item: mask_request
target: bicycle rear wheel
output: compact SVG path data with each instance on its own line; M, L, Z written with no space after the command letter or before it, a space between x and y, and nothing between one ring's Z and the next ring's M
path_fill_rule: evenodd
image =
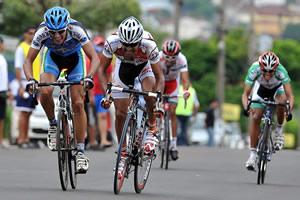
M157 118L157 126L159 129L159 144L160 162L161 160L160 164L160 168L163 168L164 164L164 158L165 154L164 145L164 123L162 118Z
M116 162L115 168L114 179L114 194L119 194L123 185L125 176L126 177L128 177L128 168L130 163L128 156L128 152L130 151L127 151L128 145L127 146L126 140L127 136L131 133L129 132L132 131L133 121L131 117L131 115L127 115L127 117L124 124L121 137L119 143ZM119 174L118 171L122 157L122 156L126 156L126 157L122 173Z
M73 119L67 121L69 121L69 128L70 134L68 139L70 146L70 150L68 154L68 158L69 174L70 181L72 189L75 189L77 185L77 180L76 165L75 152L76 154L75 148L76 150L76 142L75 135L73 127Z
M59 110L57 117L57 135L56 140L58 156L58 160L59 174L61 186L62 190L64 191L67 189L68 185L68 151L66 151L67 146L68 146L66 134L65 132L66 128L67 120L67 116L65 115L60 111Z
M169 116L169 112L166 112L166 113L164 121L164 140L165 148L164 146L165 152L165 169L168 169L169 162L170 156L170 125Z

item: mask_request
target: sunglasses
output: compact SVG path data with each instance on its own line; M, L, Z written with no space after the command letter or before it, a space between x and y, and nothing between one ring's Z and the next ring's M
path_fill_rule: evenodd
M176 60L177 56L175 56L163 55L165 59L169 61L172 61Z
M140 42L133 43L129 43L131 44L127 43L121 42L122 45L126 47L136 47L139 43Z
M51 30L48 31L51 37L53 37L57 32L60 36L61 35L67 30L65 29L62 29L60 30L55 31Z
M272 73L276 70L267 70L263 69L263 71L262 69L263 73Z

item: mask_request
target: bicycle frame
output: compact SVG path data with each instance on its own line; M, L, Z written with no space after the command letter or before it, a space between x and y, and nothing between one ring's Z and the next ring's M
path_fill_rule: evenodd
M58 99L56 103L57 118L57 131L56 140L58 156L59 175L61 184L62 190L66 191L68 184L68 176L71 183L71 188L75 189L77 184L76 161L75 162L76 139L74 131L73 122L73 113L71 103L70 93L70 89L71 85L75 85L82 84L82 81L69 82L64 79L60 79L56 82L48 83L38 83L36 87L57 86L60 88Z
M292 115L290 111L290 108L289 101L286 102L286 104L276 103L275 101L271 100L252 100L249 96L249 103L247 107L247 110L249 110L251 103L260 103L266 106L261 121L261 129L258 142L257 149L258 161L257 166L258 164L258 169L257 184L264 184L265 176L267 169L267 163L271 161L271 157L274 152L275 154L275 149L272 138L272 132L274 123L273 121L274 111L277 105L278 106L283 106L286 108L287 114L286 118L287 120L288 121L292 119Z
M130 89L114 86L110 83L107 90L105 99L111 99L110 95L112 90L116 90L122 92L129 93L129 104L126 118L124 123L122 132L118 147L116 164L115 168L114 183L114 193L119 194L123 184L125 176L127 179L129 175L132 172L131 167L134 166L134 185L136 193L140 193L144 188L148 178L153 160L155 156L153 155L145 155L143 149L142 143L146 129L146 124L148 115L146 110L139 102L139 96L147 96L158 97L158 93L147 92L143 92L130 88ZM123 170L119 172L119 166L122 166ZM121 165L121 160L123 160Z

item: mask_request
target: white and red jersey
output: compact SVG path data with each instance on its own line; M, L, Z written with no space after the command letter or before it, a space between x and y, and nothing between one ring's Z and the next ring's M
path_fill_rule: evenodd
M179 53L174 63L175 64L173 64L169 66L168 60L167 62L162 55L163 54L161 50L160 55L160 61L159 63L164 75L165 81L165 89L164 93L172 96L175 95L177 95L179 91L180 73L183 72L187 72L188 70L187 60L185 56L181 53Z
M136 65L140 65L149 61L151 65L152 64L158 63L160 58L159 55L159 51L155 42L152 36L149 32L145 31L144 32L143 37L134 56L129 58L129 57L126 58L124 49L122 48L122 44L119 37L117 33L113 34L107 38L104 48L103 53L103 55L109 58L113 58L113 54L122 62L131 64Z
M187 59L186 58L182 53L179 53L174 64L170 66L167 65L167 62L162 55L162 50L160 53L160 63L159 63L164 75L165 79L165 81L169 81L178 80L180 79L180 73L188 71Z

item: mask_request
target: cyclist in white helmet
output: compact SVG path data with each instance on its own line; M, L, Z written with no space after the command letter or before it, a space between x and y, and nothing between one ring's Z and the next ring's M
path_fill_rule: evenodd
M290 82L291 81L287 71L286 70L283 65L279 62L279 58L272 51L267 51L261 54L257 62L253 63L248 71L245 81L244 91L242 95L242 101L244 109L244 114L250 118L249 126L250 144L250 156L245 165L248 170L255 170L257 153L256 150L260 129L260 122L264 111L264 107L262 104L252 103L249 112L245 112L248 104L248 97L252 94L252 99L256 100L265 98L272 99L280 103L285 103L287 99L290 101L291 111L294 104L294 98ZM284 139L282 127L284 120L284 107L278 106L277 109L277 122L275 130L275 138L274 140L275 150L279 150L283 147Z
M165 79L165 84L164 93L171 96L175 96L179 94L179 90L180 82L182 83L184 91L184 98L187 99L190 95L189 91L188 91L190 83L189 76L187 59L183 53L181 53L181 46L179 42L173 39L169 39L164 42L160 54L161 55L160 66L163 72ZM172 138L170 146L170 154L173 161L178 159L177 138L180 145L187 145L187 136L185 130L180 132L185 134L181 134L177 137L177 130L176 107L178 102L178 98L172 98L169 100L170 106L170 116L172 127ZM182 121L180 117L179 118L180 125Z
M100 78L102 82L102 86L106 86L104 74L105 70L111 63L113 55L117 56L112 80L113 84L123 87L133 86L136 78L138 78L142 86L142 90L147 91L163 91L164 83L164 77L159 65L159 60L160 60L158 48L150 33L144 30L142 24L133 16L127 18L120 24L117 32L108 37L105 43L104 49L100 58ZM155 99L151 97L145 98L147 111L148 111L149 118L148 122L149 128L144 143L144 152L148 154L154 153L154 150L158 143L155 117L153 113L155 106ZM129 103L128 94L117 92L113 92L112 95L114 99L114 103L116 110L116 116L115 125L118 139L120 139L123 126L125 119ZM120 175L124 167L121 163L119 166Z

